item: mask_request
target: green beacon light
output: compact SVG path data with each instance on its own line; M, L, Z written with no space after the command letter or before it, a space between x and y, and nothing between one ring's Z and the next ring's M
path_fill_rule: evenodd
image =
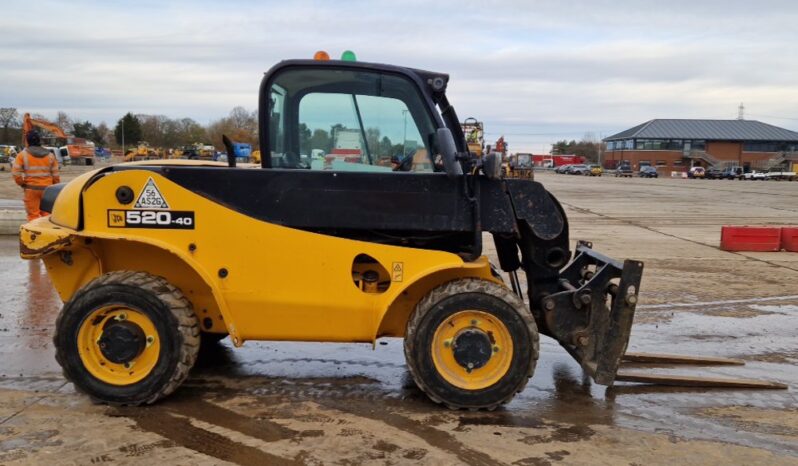
M347 50L342 53L341 58L342 61L348 61L355 62L356 60L356 56L354 52L350 50Z

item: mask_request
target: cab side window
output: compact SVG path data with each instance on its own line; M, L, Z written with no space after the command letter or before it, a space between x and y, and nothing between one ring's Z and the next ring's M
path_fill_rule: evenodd
M415 87L404 79L375 73L317 69L289 71L279 78L279 89L285 91L280 113L274 96L276 83L272 87L272 108L270 124L270 144L273 166L319 170L374 172L400 171L422 173L435 171L432 144L434 125Z
M330 93L311 93L302 98L299 108L300 154L309 159L311 169L326 169L348 171L390 171L407 159L408 171L431 172L433 168L418 128L409 113L407 106L400 100L394 98Z

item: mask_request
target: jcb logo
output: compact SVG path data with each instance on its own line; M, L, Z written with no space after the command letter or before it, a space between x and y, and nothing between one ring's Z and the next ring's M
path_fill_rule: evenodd
M108 210L108 227L125 227L125 215L124 211L118 210Z

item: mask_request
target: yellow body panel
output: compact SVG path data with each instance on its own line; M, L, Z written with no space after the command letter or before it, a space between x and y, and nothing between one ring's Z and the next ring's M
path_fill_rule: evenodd
M71 245L74 238L70 231L51 223L49 217L41 217L20 227L20 254L23 259L31 259L54 253L63 249Z
M453 279L467 276L495 280L485 257L469 264L453 253L377 244L322 235L264 222L239 213L193 193L153 172L145 170L111 171L95 181L83 191L83 231L66 230L46 220L27 224L28 228L49 234L69 235L70 260L65 262L63 255L47 255L46 262L61 297L66 300L94 276L115 270L138 270L162 276L181 289L192 303L204 330L218 332L229 331L234 343L240 345L246 340L281 340L373 342L378 336L402 336L407 319L418 300L432 288ZM194 211L194 229L157 229L120 227L118 212L132 209L134 204L122 205L116 200L115 191L119 186L129 186L138 195L151 178L169 205L169 211ZM354 261L361 254L377 260L391 278L385 291L366 291L353 281ZM56 204L68 202L64 192L75 190L71 185L64 188ZM73 220L70 213L64 221Z
M85 184L102 169L90 171L78 176L64 187L55 202L52 215L50 217L53 223L62 227L73 229L78 229L80 218L80 197Z

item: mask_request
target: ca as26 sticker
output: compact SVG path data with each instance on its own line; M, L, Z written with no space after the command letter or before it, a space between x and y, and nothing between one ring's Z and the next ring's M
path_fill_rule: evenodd
M108 226L111 228L143 228L166 229L194 229L195 223L194 211L145 210L108 210Z

